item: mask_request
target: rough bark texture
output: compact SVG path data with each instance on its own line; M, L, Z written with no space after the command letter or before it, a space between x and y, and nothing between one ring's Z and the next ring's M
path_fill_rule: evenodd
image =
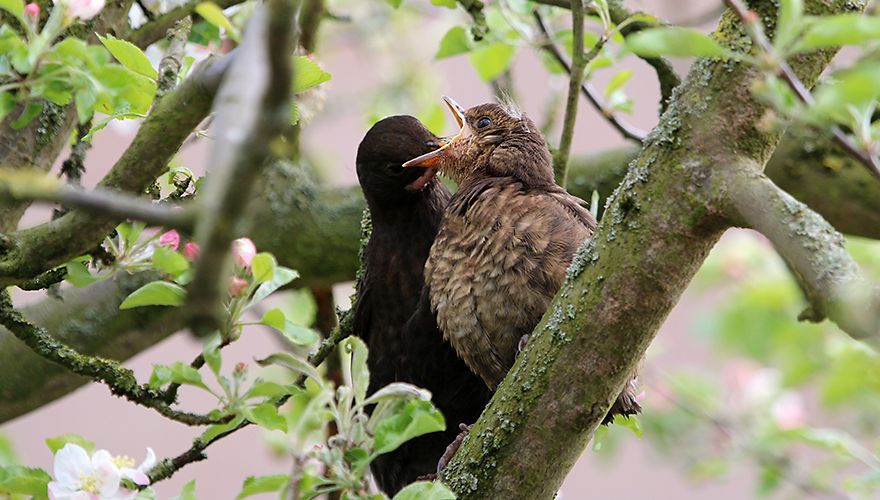
M594 431L629 378L662 323L729 222L724 215L724 187L717 174L744 160L763 167L780 139L780 134L763 132L754 126L766 109L752 99L749 89L757 71L728 61L700 60L695 64L627 174L607 204L607 211L591 241L581 249L570 269L568 279L499 390L442 476L461 498L551 498L590 439ZM791 61L802 80L811 87L833 54L824 51ZM736 50L748 50L751 44L729 11L723 18L716 35L720 42ZM863 4L840 0L831 2L805 2L811 14L837 13L865 8ZM765 19L775 19L775 2L763 1L750 4Z

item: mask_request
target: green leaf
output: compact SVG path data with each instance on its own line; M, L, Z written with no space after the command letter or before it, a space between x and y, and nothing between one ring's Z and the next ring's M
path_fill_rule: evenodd
M594 432L592 440L592 452L599 452L602 448L605 440L608 435L609 431L609 427L604 425L600 425Z
M396 400L420 399L425 400L430 400L431 394L428 390L419 388L411 384L399 382L393 382L375 392L362 403L366 405L377 403L381 401Z
M454 9L458 6L456 0L431 0L431 3L436 6L438 6L445 7L450 9Z
M0 92L0 122L11 112L15 105L15 99L13 93L4 91L5 92Z
M387 0L387 3L393 7L395 9L399 8L402 3L403 0Z
M213 425L207 428L204 433L200 436L200 440L204 443L209 443L215 439L218 436L237 427L239 425L244 421L244 416L238 416L227 423Z
M122 65L134 72L155 80L158 78L158 73L153 67L146 55L135 45L125 40L118 39L109 34L105 36L98 35L99 40Z
M638 437L642 437L643 433L643 430L641 422L637 416L633 415L628 416L616 415L613 420L613 425L624 427L630 430Z
M88 268L84 263L77 261L73 261L66 264L67 273L66 280L76 287L85 287L99 281L99 278L92 276Z
M267 476L251 476L246 478L243 484L241 492L236 498L240 499L261 493L266 493L279 491L286 486L290 480L290 476L283 474L278 474Z
M292 371L297 374L306 376L314 380L319 383L322 383L322 379L315 368L306 361L300 358L296 357L289 353L276 353L256 362L261 366L266 366L273 365L280 366Z
M317 342L320 338L317 333L309 328L295 324L287 319L282 311L277 307L266 312L260 322L262 324L274 328L282 333L291 342L298 345L309 345Z
M287 433L287 421L279 414L278 409L273 403L264 403L246 410L246 416L251 422L269 430L280 430Z
M356 401L360 404L364 402L370 378L367 362L368 351L365 343L358 337L353 336L344 340L341 344L343 351L350 356L350 362L349 369Z
M271 280L260 285L255 292L252 299L248 305L250 307L260 302L279 288L291 282L299 276L298 272L282 266L276 266Z
M821 85L814 93L816 102L810 110L812 114L829 116L839 121L849 119L848 110L850 106L860 107L876 99L880 93L880 65L873 64L871 65L858 66L853 69L835 74L831 83Z
M294 94L298 94L308 89L330 80L333 76L324 70L314 61L307 56L295 56L293 60L294 80L293 90Z
M17 130L25 127L37 116L43 111L43 104L30 102L25 108L16 120L15 120L10 124L10 128Z
M186 291L178 285L164 281L155 281L145 285L131 293L122 303L119 308L123 310L137 307L158 305L177 306L184 304L186 295Z
M85 449L87 453L91 454L95 449L95 444L94 442L76 434L65 434L45 439L45 442L53 455L61 449L67 444L72 444L77 445Z
M233 26L226 16L221 8L212 2L202 2L197 5L195 9L197 13L209 23L225 30L226 34L234 41L239 41L239 30Z
M47 484L53 479L47 472L39 468L33 468L15 465L0 468L0 492L11 494L29 495L36 499L44 499L48 498Z
M470 61L480 77L484 82L489 82L501 75L511 64L516 53L515 47L502 43L494 43L471 51L469 57Z
M609 82L604 91L606 98L612 94L616 91L622 88L635 73L631 70L624 70L617 73Z
M219 335L214 335L206 342L203 351L203 356L207 365L215 375L219 375L222 364L222 359L219 347L221 341Z
M176 362L170 365L155 364L148 385L153 388L157 389L166 385L171 382L183 385L189 385L198 387L208 390L203 382L198 370L187 364L180 362Z
M253 259L251 265L254 277L257 283L262 283L270 280L273 276L275 268L277 264L273 254L263 252L256 255Z
M152 257L152 265L157 269L175 278L179 276L189 269L189 263L181 254L166 246L157 246Z
M24 21L24 2L21 0L0 0L0 9L6 10L20 20Z
M179 495L173 498L172 500L197 500L195 493L195 480L192 480L185 484L181 491Z
M422 400L410 400L402 407L401 411L381 422L375 430L374 453L379 454L387 453L396 449L405 442L411 439L429 433L445 430L445 422L443 416L430 402Z
M799 36L803 26L803 7L802 0L781 0L780 3L778 21L773 42L775 47L780 48L786 47Z
M652 28L634 33L626 38L625 44L628 49L639 56L651 57L668 56L718 57L731 56L730 52L721 47L717 42L707 35L695 29L676 27L664 27L662 28Z
M880 17L872 16L865 16L858 14L841 14L832 16L813 18L806 31L795 47L795 51L809 51L824 48L837 47L845 45L859 45L880 38Z
M292 394L298 392L300 389L295 386L285 386L271 381L257 380L250 388L247 392L245 398L254 398L261 397L270 399L274 399L286 394Z
M435 59L440 59L472 51L472 39L463 27L457 26L450 29L441 40L438 51L435 56Z
M455 500L457 496L440 481L434 481L430 482L424 481L420 481L411 484L398 492L393 498L393 500Z

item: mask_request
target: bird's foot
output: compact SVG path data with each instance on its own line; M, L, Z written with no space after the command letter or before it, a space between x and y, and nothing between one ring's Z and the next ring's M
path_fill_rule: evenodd
M449 444L438 462L437 469L437 476L448 464L461 446L464 440L472 428L472 425L468 425L461 423L459 426L460 432L453 441Z
M517 354L519 354L526 346L528 342L529 338L529 334L524 334L519 340L517 344Z

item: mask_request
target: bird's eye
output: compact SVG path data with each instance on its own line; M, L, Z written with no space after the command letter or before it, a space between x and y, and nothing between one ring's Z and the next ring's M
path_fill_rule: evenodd
M492 122L490 118L486 117L481 117L476 123L476 128L479 129L483 129L489 126Z
M404 172L404 168L400 165L398 164L390 164L386 166L386 171L391 175L396 176L400 175Z

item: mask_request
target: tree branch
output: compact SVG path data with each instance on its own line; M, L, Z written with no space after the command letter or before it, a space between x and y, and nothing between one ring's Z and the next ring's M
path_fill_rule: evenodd
M163 98L140 127L134 140L99 185L100 188L139 193L147 187L166 168L168 162L194 127L208 114L214 94L233 54L204 61L178 89ZM73 211L58 219L35 227L7 234L9 245L0 255L0 287L17 284L84 253L101 242L119 221L100 220L79 211Z
M474 40L479 41L483 39L489 30L483 10L484 6L483 2L479 0L457 0L459 4L466 10L471 17L473 21L471 28L471 33Z
M232 66L218 93L216 105L216 140L211 157L210 183L199 200L200 208L195 236L202 249L187 296L188 307L193 319L192 325L197 334L206 334L218 327L222 313L221 299L226 287L224 281L230 258L229 246L234 238L245 234L248 221L243 216L251 195L265 165L273 155L272 148L278 149L282 133L289 125L292 79L291 57L294 49L293 22L296 4L291 0L272 0L252 15L240 47L241 55Z
M810 303L809 307L798 319L819 322L827 317L855 339L864 341L880 349L880 286L869 281L845 249L843 237L820 216L780 189L764 176L757 174L759 168L747 164L731 170L737 175L728 181L730 202L736 214L736 223L758 230L773 243L777 251L789 265Z
M624 137L640 143L644 138L646 133L619 119L607 106L599 96L599 94L589 82L583 82L581 86L581 90L583 94L595 109L599 111L608 122ZM536 23L544 38L540 43L541 48L545 50L563 67L565 71L571 75L572 71L571 67L565 59L556 45L552 42L552 38L546 27L543 18L536 9L533 13Z
M749 88L757 74L756 69L729 61L698 59L621 184L609 200L607 210L592 238L577 252L566 281L490 403L441 477L462 498L552 498L634 370L657 331L726 227L723 187L715 168L746 160L763 166L782 136L780 132L759 130L754 126L767 109L752 98ZM794 66L803 81L814 82L831 59L833 51L822 51L799 58ZM848 0L824 1L806 1L811 14L833 14L865 8ZM716 36L730 47L742 46L741 27L731 15L725 15ZM765 18L776 18L776 2L765 0L752 2ZM705 107L690 106L694 102L705 103Z
M192 231L192 211L180 206L162 205L147 199L133 196L117 191L102 189L86 190L74 185L61 183L56 178L28 172L6 171L0 170L0 198L4 201L39 201L59 204L76 208L98 220L115 222L129 218L164 227Z
M167 418L189 425L205 425L216 423L217 419L201 415L174 410L162 400L159 393L147 387L139 385L132 371L122 366L117 362L97 357L86 356L56 340L43 329L34 325L23 318L13 307L8 291L4 290L0 294L0 323L9 330L36 353L76 374L89 377L108 386L113 394L124 397L131 402L153 409Z
M584 9L583 0L571 0L573 42L572 47L572 62L569 72L569 85L561 135L558 148L553 157L553 167L556 183L562 186L566 185L566 178L571 145L577 113L579 92L582 87L584 78L584 71L589 60L596 55L604 44L605 37L603 36L597 41L589 56L584 53Z
M202 0L194 0L177 7L165 13L160 15L153 20L146 23L122 37L126 39L140 48L143 49L165 37L167 31L173 27L178 21L190 15L194 12L196 7ZM214 2L222 9L224 9L244 2L244 0L218 0Z
M760 20L756 15L752 15L736 0L724 0L725 5L734 12L746 28L752 39L762 52L769 55L773 55L774 51L771 43L764 34L760 24ZM838 145L866 166L876 178L880 179L880 162L875 155L854 143L841 128L835 125L831 129L832 136ZM809 106L814 105L814 99L808 88L798 77L785 59L778 59L776 63L778 73L792 90L801 102Z

